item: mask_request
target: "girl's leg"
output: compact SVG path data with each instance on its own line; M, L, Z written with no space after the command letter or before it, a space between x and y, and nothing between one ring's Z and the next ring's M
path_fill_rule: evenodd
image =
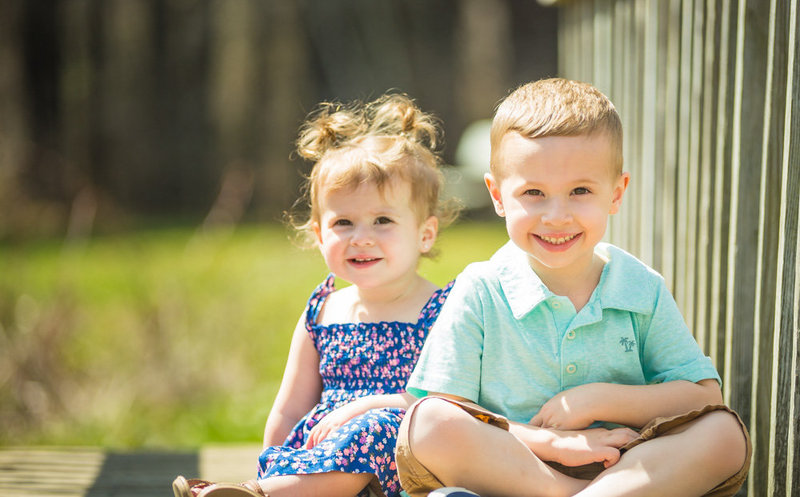
M602 473L583 491L575 497L628 496L702 496L736 473L745 463L747 448L741 426L735 416L725 411L713 411L662 436L645 442L626 452L617 464Z
M477 420L459 407L441 399L428 399L416 406L409 424L409 446L415 458L441 482L450 487L463 487L483 495L505 497L571 496L586 486L589 482L572 478L556 471L536 457L522 442L509 432Z
M339 472L329 472L319 474L297 475L277 476L258 481L265 493L272 497L314 497L323 495L327 497L354 497L369 484L375 475L370 474L359 474Z

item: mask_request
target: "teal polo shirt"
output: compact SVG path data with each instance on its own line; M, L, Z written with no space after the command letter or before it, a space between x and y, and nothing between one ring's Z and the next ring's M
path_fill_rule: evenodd
M545 402L560 392L587 383L600 382L633 385L644 385L676 380L698 381L711 378L721 380L710 359L704 355L686 326L674 300L660 275L626 252L612 245L600 243L594 251L606 262L599 282L587 304L577 314L570 300L549 291L529 265L527 255L510 241L487 261L471 264L459 275L422 350L421 355L406 389L419 398L432 391L461 396L514 421L526 423L536 414Z

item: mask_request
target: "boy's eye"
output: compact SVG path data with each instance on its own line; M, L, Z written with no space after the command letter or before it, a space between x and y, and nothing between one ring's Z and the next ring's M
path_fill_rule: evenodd
M346 219L336 219L338 220L334 221L333 226L348 226L352 224L350 220Z
M538 189L529 189L524 192L524 195L535 196L542 196L544 195L542 191Z
M591 193L591 191L587 188L583 187L579 187L574 189L572 193L576 195L583 195Z
M389 224L393 222L389 217L383 216L381 216L376 219L376 224Z

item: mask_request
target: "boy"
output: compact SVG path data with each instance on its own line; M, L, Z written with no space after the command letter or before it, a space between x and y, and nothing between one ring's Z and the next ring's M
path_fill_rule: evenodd
M405 414L397 446L397 462L403 488L414 497L444 486L465 487L485 496L533 496L734 495L746 477L751 450L746 430L737 415L723 405L717 371L695 343L661 277L623 250L601 242L609 215L617 213L630 176L622 171L622 131L619 117L609 99L589 85L557 78L523 85L506 98L496 112L491 131L491 166L485 180L497 214L505 218L510 241L488 261L470 265L459 277L431 333L406 390L422 399Z

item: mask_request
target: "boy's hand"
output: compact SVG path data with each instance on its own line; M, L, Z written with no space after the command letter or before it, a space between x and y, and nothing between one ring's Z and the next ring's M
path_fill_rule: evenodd
M602 428L596 428L587 430L571 431L550 430L554 437L550 445L554 451L553 455L549 457L542 455L545 460L551 460L567 466L578 466L597 462L601 462L607 468L617 463L620 457L619 448L638 437L638 433L628 428L618 428L610 430Z
M592 413L599 403L606 401L602 395L602 384L596 383L582 385L562 392L547 401L529 423L534 426L564 430L578 430L586 428L596 421Z

